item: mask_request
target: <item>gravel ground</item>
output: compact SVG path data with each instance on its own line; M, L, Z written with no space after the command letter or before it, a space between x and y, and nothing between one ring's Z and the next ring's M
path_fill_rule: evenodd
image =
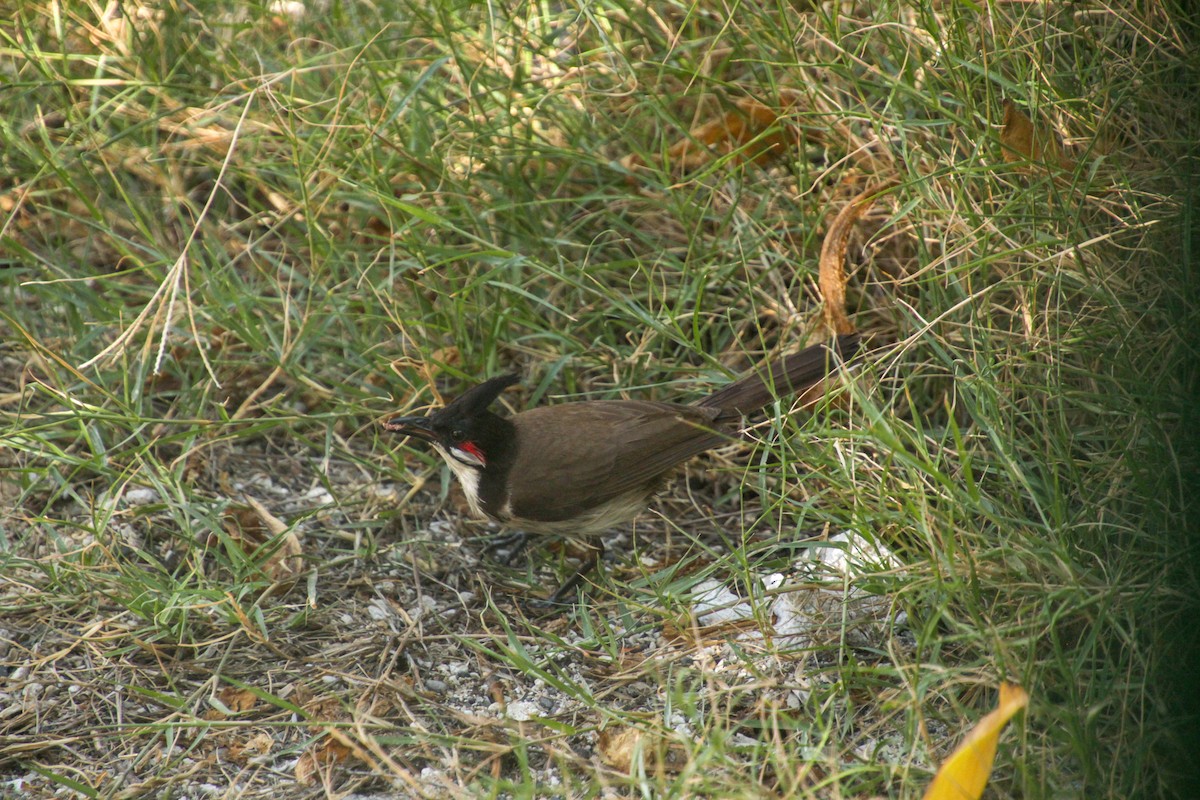
M2 579L0 639L0 797L71 795L70 780L108 797L270 797L286 786L289 798L349 792L352 797L466 796L482 776L531 782L550 795L570 796L584 775L598 782L600 796L622 796L635 742L645 752L644 734L661 737L660 766L686 757L686 743L706 735L704 705L730 702L720 713L753 717L757 708L803 709L846 649L865 660L914 645L888 598L854 588L861 573L899 568L892 558L853 541L755 577L755 600L722 569L710 569L665 609L649 588L621 597L602 579L582 607L531 611L529 581L553 586L552 567L574 549L548 543L507 569L488 562L478 538L489 529L459 515L453 495L439 506L435 484L405 500L409 485L376 481L354 464L314 464L259 443L194 463L198 490L190 510L199 518L253 497L257 513L293 526L299 558L270 595L222 592L221 541L186 539L152 486L105 487L93 498L80 491L59 502L57 525L12 512L3 521L19 561ZM676 563L687 544L663 522L668 513L705 523L694 493L687 504L668 493L652 514L610 537L604 573L623 584ZM850 752L873 758L892 743L861 717ZM108 510L110 523L97 537L88 531L97 506ZM694 697L698 708L678 709L679 696ZM146 589L141 597L127 597L131 584ZM683 695L670 694L672 675Z

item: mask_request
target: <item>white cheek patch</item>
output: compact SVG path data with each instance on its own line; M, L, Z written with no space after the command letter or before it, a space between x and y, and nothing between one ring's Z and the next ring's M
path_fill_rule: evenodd
M483 465L482 461L471 461L464 463L467 459L460 459L460 455L467 455L458 448L447 450L441 446L435 444L435 449L442 457L460 483L464 494L473 513L479 517L487 516L480 507L479 499L480 469Z
M453 458L469 466L483 468L487 465L485 459L481 451L473 444L468 442L456 447L451 448L450 452Z
M451 462L451 468L460 482L465 496L472 511L478 517L486 516L479 505L479 488L480 476L478 472L470 467L458 466Z

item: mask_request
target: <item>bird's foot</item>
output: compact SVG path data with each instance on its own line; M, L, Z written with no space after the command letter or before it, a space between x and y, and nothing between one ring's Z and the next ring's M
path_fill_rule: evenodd
M492 535L482 550L492 560L504 566L511 566L513 561L528 548L532 538L530 534L522 531L513 531Z

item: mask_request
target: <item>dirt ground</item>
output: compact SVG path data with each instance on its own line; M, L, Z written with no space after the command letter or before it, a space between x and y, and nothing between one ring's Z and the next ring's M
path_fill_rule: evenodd
M526 602L569 570L579 547L545 542L507 568L491 560L480 538L490 529L461 515L454 493L440 503L437 477L418 490L350 463L321 463L264 441L211 453L197 469L197 484L221 489L196 495L195 517L220 516L227 503L251 497L294 536L300 558L271 588L231 578L228 541L184 536L151 486L76 486L53 503L54 518L28 515L42 495L29 494L3 518L7 545L19 558L0 582L0 796L190 797L359 796L385 797L468 796L482 785L533 784L540 796L626 796L633 749L663 769L681 768L704 716L677 707L683 697L699 704L730 704L722 713L745 722L776 708L800 709L848 646L862 660L914 646L903 620L884 598L854 590L846 560L827 570L807 552L782 571L762 571L750 604L745 582L717 564L724 546L711 532L741 524L738 510L714 515L692 488L708 482L700 468L692 481L677 480L652 511L610 537L602 574L582 605L546 610ZM857 750L868 754L887 744L860 720ZM689 595L666 586L671 568L698 575ZM663 695L665 672L679 673L680 696ZM4 482L8 499L20 497L13 481ZM108 526L96 530L97 506Z

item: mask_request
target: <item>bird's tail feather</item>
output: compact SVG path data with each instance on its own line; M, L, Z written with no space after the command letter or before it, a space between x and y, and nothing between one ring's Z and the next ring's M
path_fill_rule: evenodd
M750 414L766 406L776 398L800 394L818 384L841 362L850 362L857 352L860 344L858 333L838 336L835 347L816 345L768 363L697 402L697 406L718 408L732 416Z

